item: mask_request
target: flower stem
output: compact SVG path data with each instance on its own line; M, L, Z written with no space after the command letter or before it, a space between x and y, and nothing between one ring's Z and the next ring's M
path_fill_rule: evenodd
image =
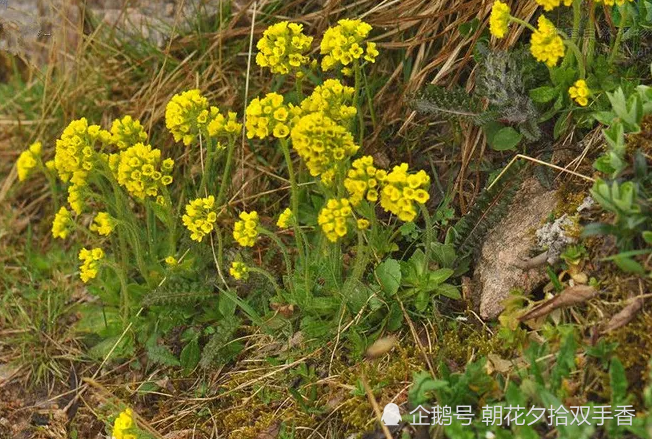
M345 298L349 299L355 286L360 280L368 263L368 256L362 231L358 231L357 236L358 236L356 256L351 274L346 281L343 289Z
M588 44L586 54L586 62L588 66L592 66L593 62L595 47L595 7L592 1L589 4L589 20L586 35L588 39Z
M624 31L625 24L627 19L627 6L625 5L619 9L621 13L620 21L617 34L608 59L608 64L612 65L619 50L619 47L621 43Z
M538 32L538 31L534 26L527 22L523 20L516 17L514 17L510 15L509 17L509 21L514 22L523 26L527 28L533 32Z
M355 79L355 83L354 100L353 105L357 111L359 123L359 146L362 146L363 141L364 137L364 115L362 111L359 104L359 98L361 94L362 82L362 74L360 65L357 59L353 61Z
M291 262L289 256L289 252L286 246L276 234L260 226L258 229L260 233L270 238L279 248L283 256L286 267L288 283L287 287L289 291L293 292L294 290L291 273L292 273L292 267Z
M432 244L432 237L433 225L431 217L429 213L425 204L420 204L421 211L424 218L425 224L425 247L424 268L424 272L427 272L429 267L429 263Z
M586 76L585 60L583 55L578 47L572 40L565 38L564 43L568 46L575 56L578 63L579 75L580 79L584 79Z
M235 146L236 139L234 135L229 139L229 143L227 149L227 154L226 161L224 169L216 202L216 206L220 206L224 203L226 195L226 190L228 187L230 182L229 182L232 165Z
M309 266L307 258L306 241L299 226L299 190L287 139L278 139L286 162L291 188L291 197L292 213L294 218L293 225L297 247L299 251L300 258L303 264L304 272L304 279L306 291L309 291Z

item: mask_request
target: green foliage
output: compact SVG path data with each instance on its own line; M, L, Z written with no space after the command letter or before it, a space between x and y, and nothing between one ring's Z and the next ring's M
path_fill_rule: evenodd
M625 134L640 133L641 128L640 124L644 115L652 113L652 88L645 86L639 86L634 93L627 96L621 87L613 93L607 93L611 106L611 111L594 112L593 117L601 123L607 126L603 131L608 147L607 153L598 159L595 164L596 169L614 178L621 174L627 166L626 157L626 147Z
M525 164L518 161L511 164L500 178L494 182L490 188L483 191L474 202L470 211L453 226L454 245L459 258L466 258L479 249L483 240L492 227L499 222L508 211L512 200L523 180Z
M143 306L169 306L191 304L214 298L215 296L213 283L207 282L194 281L178 278L180 279L170 279L154 289L143 298L142 302Z
M484 46L480 46L481 58L479 62L480 69L476 83L476 89L472 95L460 87L449 89L431 85L410 101L413 108L420 113L433 115L448 120L465 120L483 128L487 136L487 142L495 151L515 150L523 138L530 142L538 140L542 135L538 125L539 114L526 90L524 75L529 77L525 51L505 51L489 52ZM488 101L489 109L484 108L483 101Z
M427 372L414 373L413 383L408 392L408 401L410 408L440 406L453 408L469 405L474 416L470 425L464 425L453 416L451 424L443 427L446 437L475 439L488 437L505 438L537 438L543 435L566 439L589 438L604 434L612 439L631 437L642 433L652 418L650 413L638 413L632 420L632 425L619 425L615 415L617 406L631 405L627 381L624 369L618 358L612 357L608 365L610 396L608 400L593 399L580 405L589 408L588 423L579 424L566 401L569 396L563 382L573 380L577 370L576 355L579 347L575 339L576 335L572 328L562 328L561 346L557 352L551 353L552 344L532 344L526 351L527 364L521 368L512 363L506 371L488 373L487 360L483 358L467 364L462 371L451 373L445 363L440 364L437 379ZM485 409L493 411L496 406L504 416L516 407L521 407L522 413L519 422L508 423L504 418L494 425L482 419ZM610 405L613 419L606 419L603 425L592 419L597 406ZM551 406L556 412L556 425L550 425L548 416ZM536 412L529 413L531 406L545 410L545 415L537 420ZM403 419L412 423L412 415L405 415Z

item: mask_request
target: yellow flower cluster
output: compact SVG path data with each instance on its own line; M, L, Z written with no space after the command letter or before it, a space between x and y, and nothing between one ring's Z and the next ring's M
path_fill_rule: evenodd
M293 129L291 135L293 147L305 162L312 177L317 176L334 170L342 162L356 153L359 148L354 142L352 134L348 130L320 112L307 115L301 118Z
M535 0L537 4L538 4L543 7L545 11L550 11L559 6L563 3L566 6L571 6L573 0Z
M311 95L302 101L301 108L303 114L321 112L336 122L345 125L357 114L357 109L353 106L348 104L352 103L354 94L354 88L343 85L338 79L328 79L323 84L316 87Z
M508 30L511 11L510 6L500 0L496 0L493 4L490 16L490 33L497 38L503 38L506 34Z
M581 79L575 82L573 86L570 87L568 91L571 98L575 100L579 105L584 107L588 105L588 97L590 92L585 80Z
M83 182L80 184L73 184L68 187L68 195L67 200L72 210L78 215L82 213L84 206L85 194L87 186Z
M97 125L89 125L85 117L80 119L73 121L65 128L60 138L56 141L55 154L55 166L62 181L66 182L71 181L73 184L80 185L85 183L88 172L94 168L95 147L95 141L99 141L106 144L110 142L111 134L107 131L102 129Z
M138 199L142 200L147 196L156 197L159 193L160 187L170 185L173 179L171 173L175 162L171 159L161 160L161 151L150 146L139 143L115 155L112 155L109 160L110 165L116 174L117 179L119 184L126 188L128 192Z
M127 115L120 119L114 120L110 131L111 133L111 143L121 150L139 143L143 143L147 142L148 136L139 120L134 120L131 116Z
M369 228L370 227L370 223L367 219L361 218L359 219L357 219L357 226L358 230L365 230Z
M552 22L542 15L538 20L538 30L532 34L531 41L531 54L539 61L544 62L550 67L554 67L557 63L559 59L563 57L565 53L565 49L563 41Z
M112 434L113 439L137 439L137 435L127 432L135 427L135 422L133 417L133 413L131 409L127 408L115 419Z
M235 261L230 266L229 272L232 277L237 280L242 280L240 279L247 280L249 273L249 268L243 262Z
M413 221L417 214L417 212L414 202L418 204L423 204L427 202L429 198L429 194L426 190L430 182L429 176L422 170L410 175L407 163L402 163L401 165L395 166L385 179L380 199L381 207L387 211L397 215L400 220L408 222Z
M35 142L26 150L21 153L16 163L17 168L17 172L19 181L23 181L27 179L33 170L33 169L37 167L41 154L42 150L42 146L41 142Z
M80 278L85 283L97 276L99 269L99 261L103 259L105 255L103 250L100 248L95 248L91 250L84 248L82 248L79 254L79 259L82 263L80 270Z
M251 213L243 212L239 215L240 220L235 223L233 233L234 238L242 247L253 247L258 234L257 228L259 223L259 217L256 211L249 212Z
M338 65L346 67L362 57L366 60L373 63L378 55L378 51L375 43L371 42L366 43L366 51L362 46L365 40L372 29L370 25L360 20L343 19L338 21L338 25L327 29L322 40L320 48L322 55L325 55L322 61L321 66L324 71L328 71Z
M164 259L165 263L169 266L174 266L178 265L178 261L174 256L170 255Z
M52 234L54 238L66 239L69 234L72 230L74 225L71 214L65 207L61 207L55 216L52 226Z
M284 105L284 99L282 95L273 92L267 94L263 99L256 98L251 101L246 110L246 132L249 139L256 137L263 139L267 137L271 134L277 138L286 138L289 134L291 128L300 114L300 108L289 104L288 106Z
M278 227L283 229L288 228L293 220L293 216L292 211L290 208L286 208L280 215L276 224Z
M199 198L192 201L186 205L186 213L182 218L183 223L191 233L191 239L196 241L201 242L205 236L213 231L217 219L217 215L214 209L215 197L211 195L206 198Z
M344 237L347 233L347 219L352 216L352 209L349 200L345 198L328 200L326 204L320 211L318 215L318 223L321 227L328 240L336 243L339 238Z
M372 156L364 156L352 162L352 168L347 172L347 177L344 181L344 185L350 196L350 201L352 205L356 206L365 198L371 202L376 202L379 197L379 187L387 176L387 171L375 168Z
M166 126L174 138L176 142L182 141L187 146L191 144L201 132L201 127L209 122L209 106L208 101L197 89L193 89L174 95L167 105L165 114Z
M210 120L207 126L207 132L210 137L227 136L233 136L242 130L242 124L237 121L237 113L229 111L226 117L217 111L217 114L215 114L216 107L211 107L210 112Z
M92 231L97 233L102 236L106 236L110 235L113 230L115 226L115 220L106 212L98 212L89 228Z
M256 62L260 67L269 67L272 73L284 74L298 70L301 66L309 64L310 60L305 54L309 51L313 38L303 34L303 26L299 24L282 21L269 27L264 31L263 38L258 41L257 46L259 52L256 57Z
M595 0L596 3L603 3L607 6L612 6L616 3L619 7L620 6L624 5L626 0ZM627 1L631 2L634 0L628 0Z

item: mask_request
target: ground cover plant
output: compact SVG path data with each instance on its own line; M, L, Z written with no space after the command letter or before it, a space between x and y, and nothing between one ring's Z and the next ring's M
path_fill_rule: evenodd
M652 181L648 170L652 148L652 71L647 34L652 23L652 3L646 0L418 1L400 2L221 2L216 6L197 3L188 16L180 5L162 43L121 24L109 25L88 8L74 15L58 10L78 44L68 48L42 37L39 50L50 50L48 65L33 65L34 53L2 53L0 96L1 187L0 273L0 437L151 438L333 438L652 437L652 382L649 292L652 281ZM553 206L520 231L528 258L518 262L490 244L525 198L552 194ZM478 280L486 255L520 274L493 305L501 310L494 318L481 315L486 295Z

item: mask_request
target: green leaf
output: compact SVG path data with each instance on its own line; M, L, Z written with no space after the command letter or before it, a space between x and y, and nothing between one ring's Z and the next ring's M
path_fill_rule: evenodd
M444 244L437 242L433 242L431 245L432 256L435 261L442 267L447 268L453 268L456 259L456 255L455 248L452 244Z
M565 115L561 115L557 120L554 126L553 135L554 139L557 139L567 131L570 124L570 113Z
M229 317L234 315L237 306L236 302L226 295L220 294L218 301L218 307L220 314L224 317Z
M389 295L393 295L397 293L399 287L401 282L401 271L399 261L389 258L378 265L375 271L377 277L384 292Z
M441 284L451 277L454 272L453 269L446 268L442 268L437 270L429 272L429 284Z
M429 292L429 291L424 290L420 290L415 299L414 303L415 309L419 312L424 312L428 306L430 297Z
M438 390L448 389L450 384L446 381L434 379L428 372L422 371L423 372L414 373L413 378L413 383L408 392L408 399L411 406L415 407L431 401L431 393Z
M181 363L179 361L171 352L167 347L162 345L156 344L152 344L148 343L147 350L148 357L152 362L163 365L168 366L180 366Z
M456 286L449 284L442 284L437 287L435 291L439 294L452 299L457 300L461 300L461 295L458 288Z
M545 86L534 88L534 89L530 90L529 95L531 99L535 102L542 103L546 103L551 101L556 98L559 94L559 89L555 87Z
M403 320L403 314L399 304L397 302L393 302L390 307L389 312L387 318L387 330L391 332L396 331L401 327Z
M502 151L511 150L515 149L522 139L523 135L511 127L506 127L499 130L495 135L490 145L494 150L498 151Z
M183 349L180 354L180 363L183 368L188 372L192 371L198 365L200 358L200 350L198 341L195 339L189 342Z
M616 255L613 259L614 262L619 268L625 272L630 273L641 275L645 275L645 270L643 266L632 258L620 255Z
M612 357L609 371L611 390L611 402L613 406L622 405L627 402L627 392L628 384L624 367L617 357Z
M644 231L643 233L642 231L642 236L646 243L648 244L652 244L652 231Z

